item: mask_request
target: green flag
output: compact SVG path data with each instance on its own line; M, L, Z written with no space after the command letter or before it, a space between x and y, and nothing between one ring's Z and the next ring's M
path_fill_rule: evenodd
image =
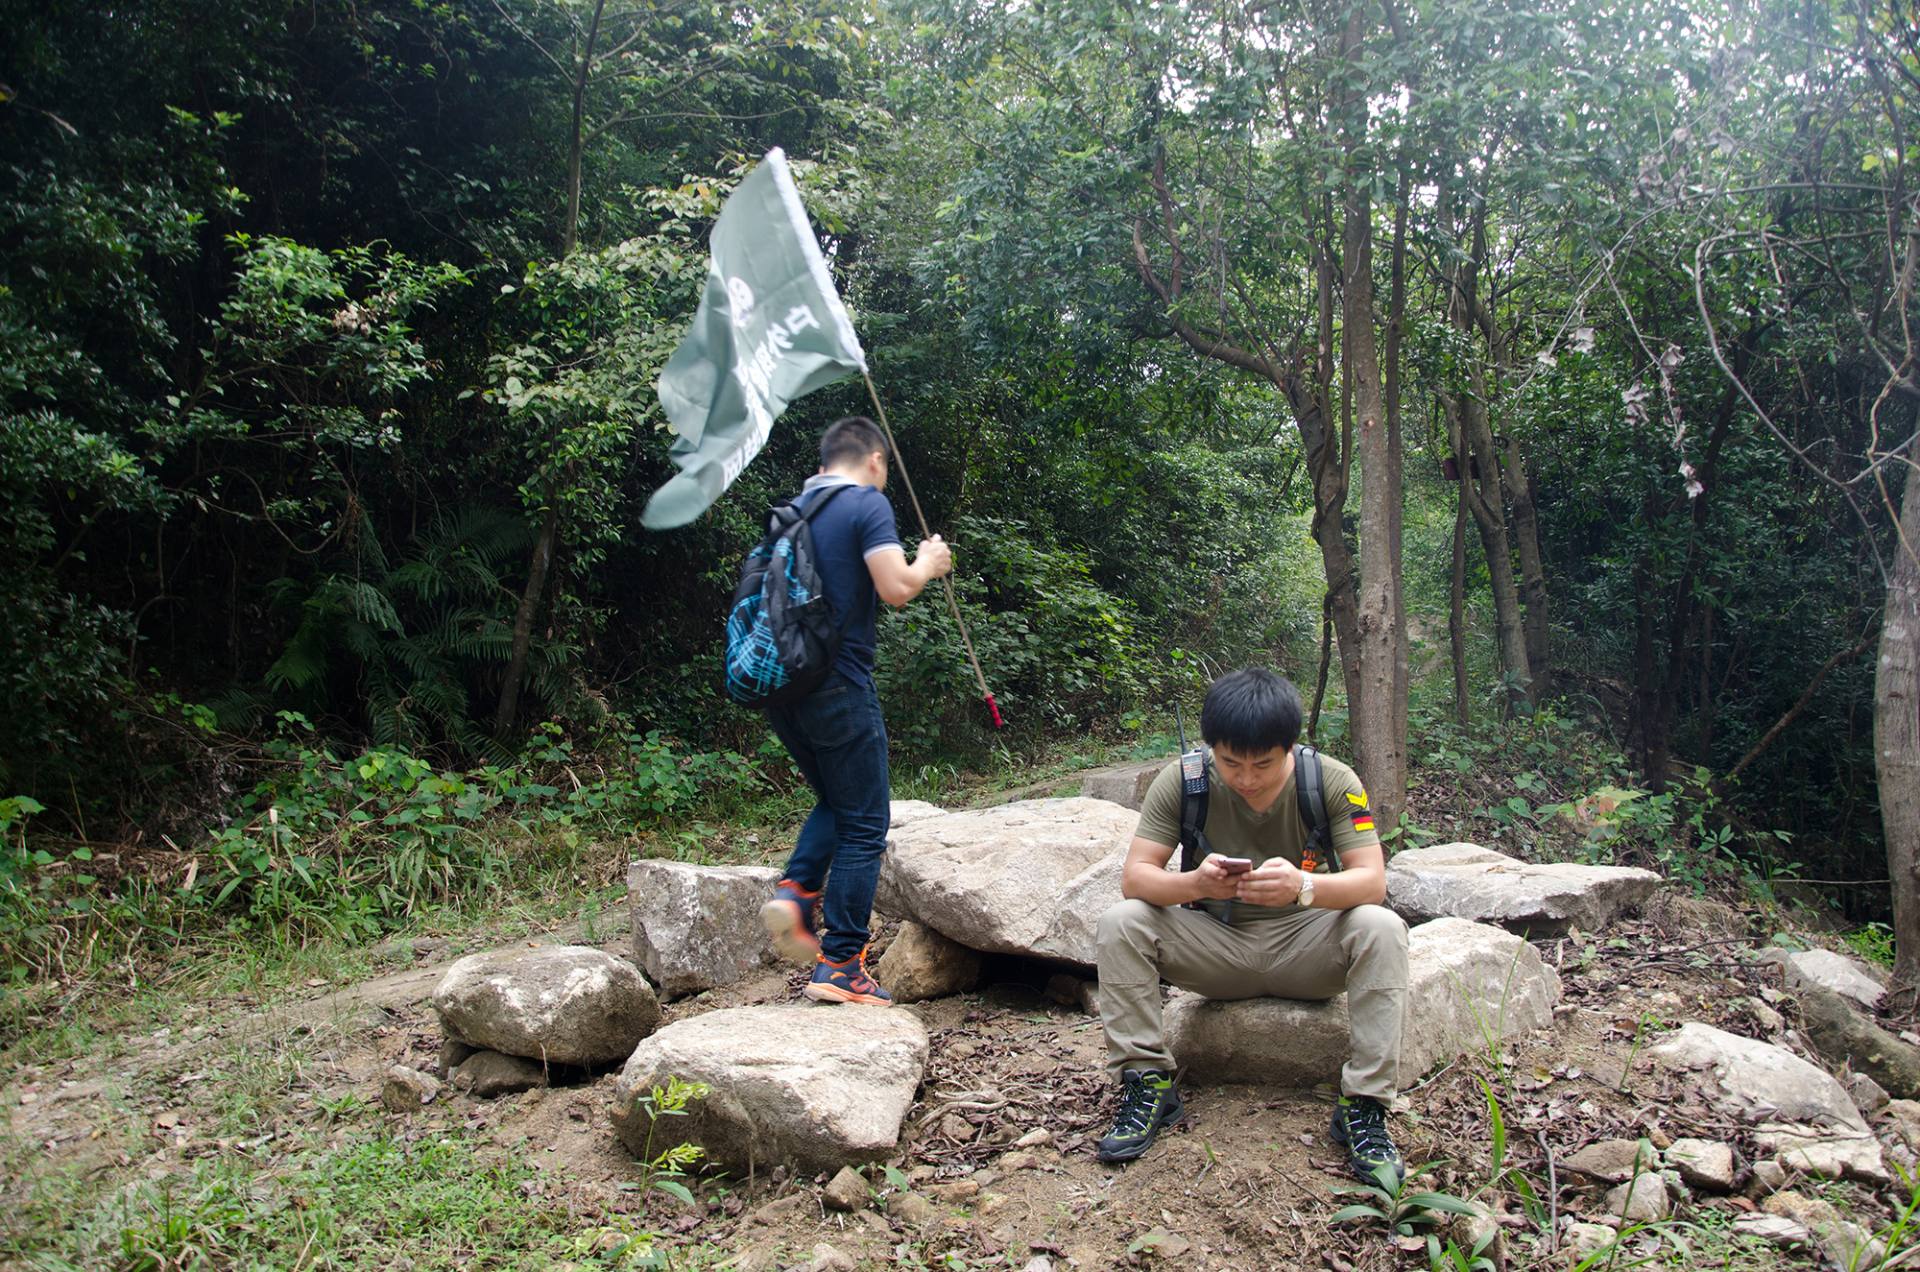
M729 197L710 235L711 256L705 290L689 331L661 373L656 390L676 436L669 455L681 471L651 496L641 520L648 529L669 529L689 523L709 507L765 445L775 418L796 398L867 365L850 318L834 287L781 150L775 148Z

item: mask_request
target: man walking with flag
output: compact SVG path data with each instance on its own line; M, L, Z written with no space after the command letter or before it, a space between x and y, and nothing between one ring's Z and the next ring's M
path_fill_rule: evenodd
M892 1003L864 969L868 926L889 824L888 744L872 679L877 600L900 607L952 569L951 551L929 528L903 466L901 472L923 539L909 564L884 489L898 452L848 312L838 296L782 152L776 149L734 188L713 227L707 281L690 329L658 378L658 395L676 436L669 456L680 471L651 497L641 520L651 530L689 524L714 503L766 444L774 422L789 402L853 371L862 376L881 423L855 416L836 421L821 439L821 468L787 509L777 509L764 549L775 549L780 515L794 516L810 536L810 554L786 543L782 569L811 554L839 643L822 682L794 681L795 698L760 696L759 689L786 682L779 636L748 647L754 694L740 700L764 703L769 722L816 793L817 801L763 919L782 955L815 964L806 996L825 1002ZM945 597L995 725L1002 724L949 583ZM812 600L781 585L771 593L775 604L807 606ZM815 903L821 903L824 931L814 920Z
M859 416L840 419L825 431L820 446L821 467L795 500L803 515L825 500L810 518L814 557L825 592L844 629L837 657L823 684L798 702L766 708L767 719L818 797L774 894L761 913L776 948L786 958L815 964L805 995L819 1001L891 1005L891 998L864 967L871 910L889 826L888 742L872 677L878 599L902 607L952 568L951 551L937 534L922 540L910 564L900 543L891 506L883 493L889 473L885 439L873 421ZM814 923L815 902L820 902L824 932Z

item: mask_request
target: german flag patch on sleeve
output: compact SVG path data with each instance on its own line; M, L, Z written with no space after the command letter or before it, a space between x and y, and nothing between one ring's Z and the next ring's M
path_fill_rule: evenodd
M1369 833L1375 831L1375 823L1364 793L1347 792L1346 798L1351 806L1350 810L1351 826L1354 831L1360 833Z

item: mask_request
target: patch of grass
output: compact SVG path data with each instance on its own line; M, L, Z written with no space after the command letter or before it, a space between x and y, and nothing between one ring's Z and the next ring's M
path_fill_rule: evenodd
M111 1268L132 1272L199 1266L344 1268L409 1266L413 1269L540 1268L583 1257L599 1267L648 1266L663 1262L654 1235L612 1214L584 1226L532 1167L517 1156L494 1157L457 1131L414 1140L382 1132L329 1143L315 1139L271 1166L236 1152L202 1162L188 1175L141 1182L96 1199L57 1224L58 1211L40 1208L38 1225L0 1237L0 1258L39 1268Z

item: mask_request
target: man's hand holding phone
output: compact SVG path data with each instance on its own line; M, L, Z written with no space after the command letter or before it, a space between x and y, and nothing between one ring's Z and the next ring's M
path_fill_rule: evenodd
M1236 898L1239 880L1252 870L1251 859L1230 857L1215 852L1207 856L1193 873L1197 877L1201 890L1198 897L1224 900Z

